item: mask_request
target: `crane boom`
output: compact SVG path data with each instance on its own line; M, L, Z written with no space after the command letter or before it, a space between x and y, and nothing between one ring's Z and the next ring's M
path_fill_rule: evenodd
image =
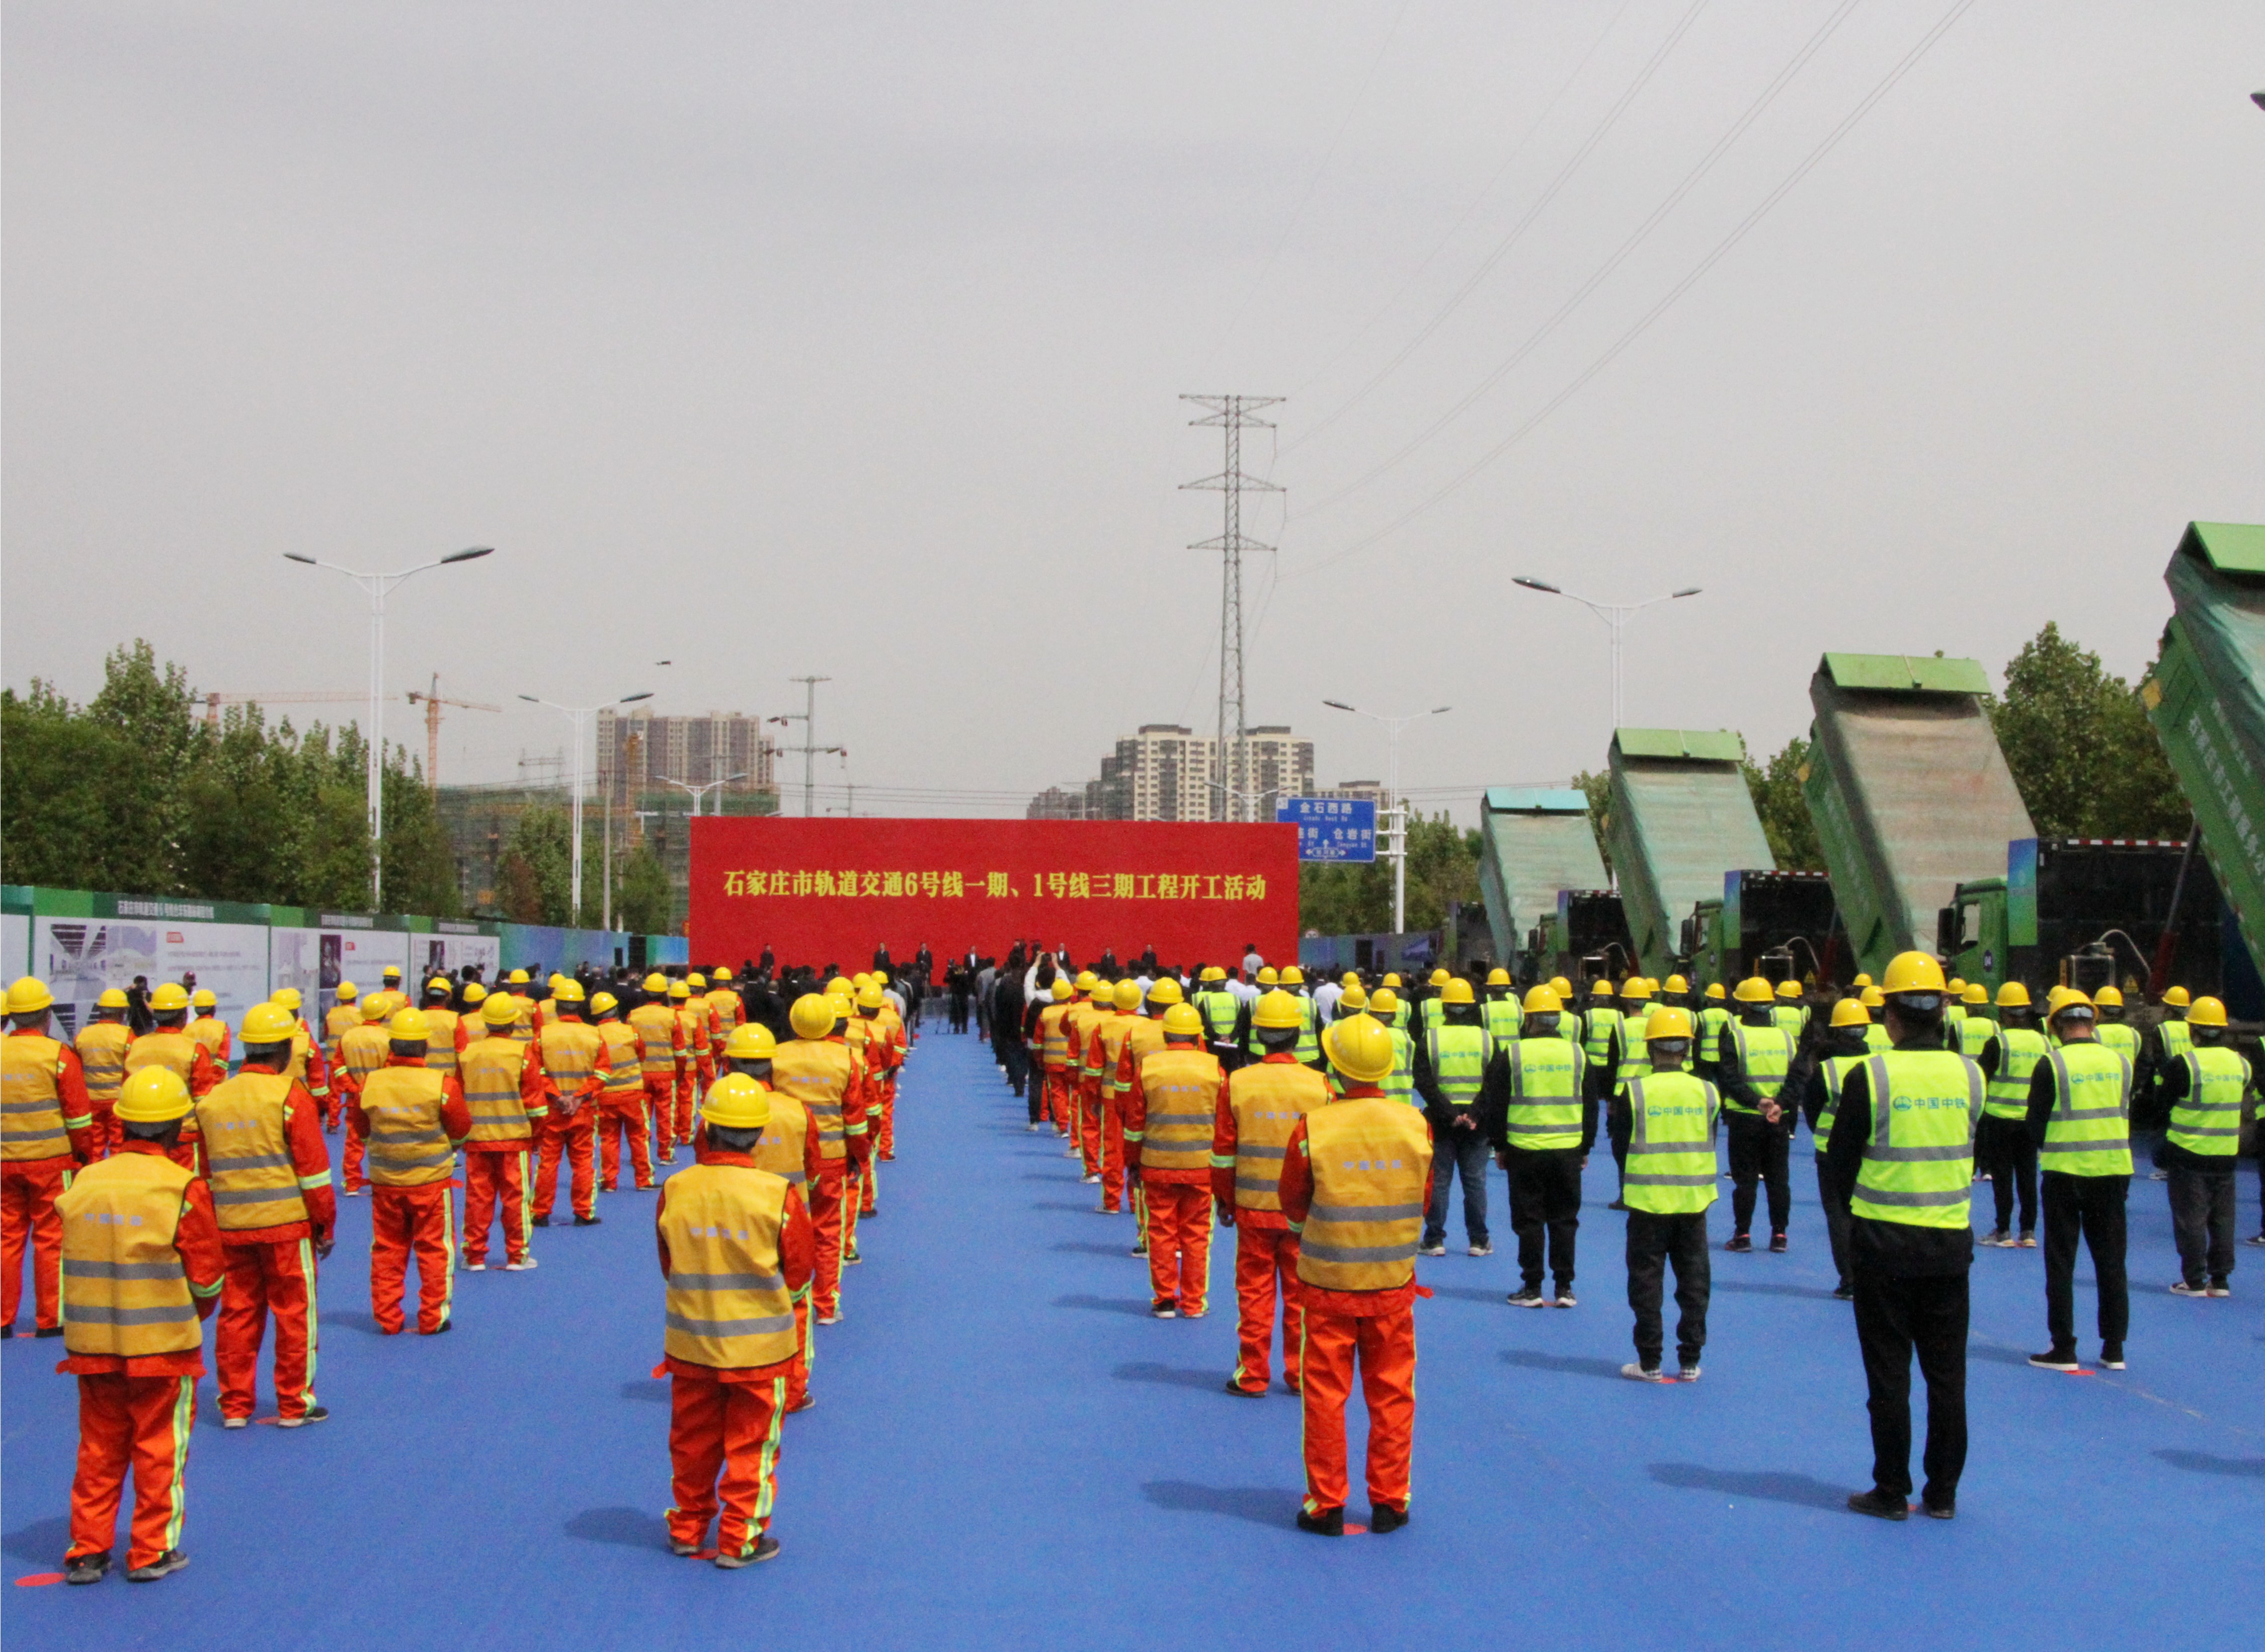
M495 704L467 701L442 696L439 691L439 678L434 673L427 691L409 690L405 697L410 703L425 702L428 742L427 779L429 786L437 792L438 743L442 705L499 713L504 709Z

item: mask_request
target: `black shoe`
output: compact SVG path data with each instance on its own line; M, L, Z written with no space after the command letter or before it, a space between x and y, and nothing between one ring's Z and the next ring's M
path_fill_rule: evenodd
M2081 1368L2074 1346L2065 1348L2056 1348L2029 1356L2028 1363L2037 1368L2072 1373Z
M62 1336L65 1333L65 1328L60 1325L37 1328L34 1334L36 1339L47 1339Z
M68 1584L79 1585L94 1583L101 1580L110 1568L113 1557L109 1551L66 1557L64 1580Z
M419 1331L420 1335L435 1335L450 1332L454 1327L453 1314L448 1319L445 1320L441 1325L430 1332Z
M1771 1237L1768 1248L1771 1252L1776 1254L1785 1254L1788 1248L1788 1235L1782 1232L1774 1232Z
M1510 1306L1524 1308L1538 1308L1548 1306L1540 1294L1537 1285L1529 1284L1507 1295L1505 1299Z
M331 1414L327 1407L316 1404L298 1417L278 1417L279 1426L288 1429L297 1428L307 1423L318 1423L327 1419Z
M729 1554L719 1552L715 1558L715 1564L721 1568L735 1569L776 1558L781 1546L777 1539L766 1534L759 1539L751 1550L745 1554Z
M1239 1397L1256 1398L1264 1397L1266 1389L1250 1390L1242 1386L1231 1377L1225 1384L1225 1391L1230 1394Z
M1892 1521L1904 1521L1909 1517L1909 1508L1904 1497L1875 1489L1853 1495L1846 1501L1850 1511Z
M1854 1293L1852 1284L1845 1282L1836 1286L1832 1294L1836 1300L1853 1300Z
M129 1583L143 1583L157 1581L186 1567L189 1562L189 1557L177 1547L164 1551L157 1560L148 1565L129 1569L126 1575Z
M15 1334L15 1328L11 1322L4 1326L0 1326L0 1340L12 1339Z
M1629 1208L1622 1198L1616 1198L1611 1201L1606 1208L1610 1211L1627 1212Z
M1736 1234L1727 1242L1725 1246L1726 1251L1736 1253L1750 1252L1752 1248L1750 1236L1745 1234Z
M550 1225L550 1218L546 1215L534 1217L530 1219L530 1226L542 1228L546 1228Z
M1922 1502L1923 1511L1928 1517L1945 1521L1955 1519L1955 1504L1954 1501L1940 1504Z
M2104 1369L2121 1371L2126 1368L2126 1362L2123 1345L2120 1342L2103 1343L2099 1364Z
M587 1216L578 1215L574 1219L574 1226L590 1226L601 1225L603 1219L594 1214Z
M1301 1531L1330 1537L1342 1537L1344 1533L1344 1511L1342 1507L1330 1510L1319 1516L1309 1514L1301 1507L1296 1517L1297 1527Z
M1404 1509L1396 1509L1390 1505L1379 1503L1372 1507L1370 1530L1373 1534L1387 1534L1409 1525L1409 1516Z

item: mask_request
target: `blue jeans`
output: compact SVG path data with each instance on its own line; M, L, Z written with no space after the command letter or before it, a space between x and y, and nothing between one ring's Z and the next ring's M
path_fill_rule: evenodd
M1442 1242L1447 1219L1450 1190L1459 1170L1463 1191L1464 1221L1471 1245L1488 1243L1486 1174L1491 1153L1482 1132L1450 1127L1436 1143L1431 1195L1425 1218L1424 1244Z

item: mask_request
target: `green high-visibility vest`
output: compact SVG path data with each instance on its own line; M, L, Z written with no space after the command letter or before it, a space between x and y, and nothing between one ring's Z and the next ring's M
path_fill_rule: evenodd
M1868 1056L1834 1056L1827 1059L1821 1066L1827 1097L1812 1131L1816 1158L1821 1161L1826 1157L1831 1135L1840 1102L1842 1088L1849 1073L1863 1065Z
M1943 1014L1944 1023L1948 1026L1955 1027L1965 1020L1967 1013L1963 1004L1952 1003L1945 1007Z
M1428 1033L1428 1050L1432 1073L1450 1109L1465 1110L1477 1101L1492 1050L1491 1039L1482 1028L1443 1023Z
M1716 1088L1684 1071L1650 1073L1632 1081L1628 1090L1631 1132L1622 1183L1622 1200L1633 1210L1660 1215L1693 1213L1708 1210L1717 1196L1718 1167L1711 1137L1722 1103Z
M1224 1043L1231 1040L1240 1006L1233 993L1215 987L1197 994L1197 1002L1213 1041Z
M1805 1005L1793 1005L1781 1002L1773 1006L1773 1020L1779 1029L1786 1032L1796 1047L1808 1023L1809 1011Z
M1295 1049L1297 1059L1302 1063L1310 1065L1322 1059L1316 1022L1316 1007L1311 998L1300 993L1295 995L1301 1018L1301 1024Z
M1868 1219L1941 1228L1970 1227L1973 1134L1984 1106L1984 1081L1979 1068L1965 1058L1945 1051L1892 1051L1864 1059L1872 1110L1871 1127L1851 1201L1851 1214Z
M2103 1046L2116 1051L2136 1067L2140 1053L2140 1041L2137 1030L2124 1022L2112 1022L2102 1020L2095 1025L2094 1040Z
M1396 1026L1387 1024L1395 1052L1395 1066L1380 1086L1387 1095L1394 1099L1420 1106L1421 1103L1414 1089L1412 1060L1413 1041L1406 1032Z
M1864 1039L1868 1052L1883 1052L1893 1047L1883 1024L1876 1022L1867 1024Z
M1729 1030L1744 1076L1764 1099L1774 1099L1781 1093L1791 1066L1795 1040L1781 1026L1755 1027L1734 1021ZM1752 1116L1758 1115L1759 1110L1731 1098L1723 1103L1730 1111Z
M1647 1031L1652 1011L1647 1008L1642 1010L1624 1012L1620 1022L1620 1059L1613 1075L1614 1094L1623 1093L1631 1080L1650 1073L1651 1066L1647 1039Z
M1958 1025L1958 1052L1970 1059L1978 1060L1990 1040L1999 1036L2000 1030L1998 1022L1992 1018L1978 1014L1969 1014Z
M1591 1062L1603 1062L1608 1058L1610 1030L1622 1022L1621 1011L1613 1006L1599 1004L1592 1006L1584 1015L1584 1050Z
M2159 1024L2158 1034L2167 1061L2178 1059L2193 1048L2190 1030L2184 1019L2167 1019Z
M1445 1000L1437 993L1421 1001L1421 1027L1427 1033L1444 1024Z
M1583 1124L1582 1087L1586 1061L1583 1051L1554 1035L1514 1040L1509 1044L1510 1097L1506 1110L1506 1135L1511 1146L1530 1150L1575 1149L1581 1145Z
M1715 1005L1710 1005L1700 1010L1696 1022L1696 1059L1709 1063L1719 1063L1721 1057L1721 1042L1723 1030L1732 1023L1733 1017L1727 1008Z
M1514 993L1505 991L1499 996L1489 996L1484 1002L1484 1024L1490 1036L1499 1044L1508 1044L1520 1037L1523 1017L1522 1009Z
M2013 1119L2026 1118L2031 1079L2035 1067L2049 1051L2043 1033L2031 1029L2006 1028L1999 1033L1999 1057L1998 1073L1988 1081L1986 1109L1991 1117Z
M1404 999L1401 999L1396 1005L1392 1023L1395 1029L1404 1033L1409 1030L1411 1015L1411 1005Z
M2129 1147L2129 1105L2131 1069L2121 1054L2087 1040L2065 1044L2046 1054L2055 1085L2055 1100L2040 1153L2040 1168L2078 1176L2130 1175L2132 1168Z
M1585 1023L1582 1012L1569 1006L1561 1009L1558 1020L1557 1036L1573 1044L1585 1047Z
M2171 1110L2167 1141L2192 1153L2226 1158L2229 1169L2238 1149L2242 1102L2252 1075L2248 1062L2236 1052L2217 1045L2191 1046L2178 1058L2188 1071L2188 1093Z

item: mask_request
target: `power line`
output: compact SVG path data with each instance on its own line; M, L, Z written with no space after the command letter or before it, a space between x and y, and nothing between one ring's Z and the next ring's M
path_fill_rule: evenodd
M1228 731L1232 728L1240 754L1247 729L1242 593L1242 557L1245 549L1268 552L1274 547L1247 538L1240 530L1242 491L1282 491L1273 482L1248 476L1241 469L1242 431L1247 427L1272 428L1271 423L1251 416L1256 409L1279 404L1281 397L1184 395L1180 398L1214 410L1210 417L1191 422L1191 426L1221 427L1225 444L1225 468L1220 474L1183 485L1186 489L1222 491L1224 531L1218 537L1190 545L1190 549L1221 550L1223 572L1218 717L1218 747L1223 765L1227 761ZM1222 810L1229 808L1222 793Z

